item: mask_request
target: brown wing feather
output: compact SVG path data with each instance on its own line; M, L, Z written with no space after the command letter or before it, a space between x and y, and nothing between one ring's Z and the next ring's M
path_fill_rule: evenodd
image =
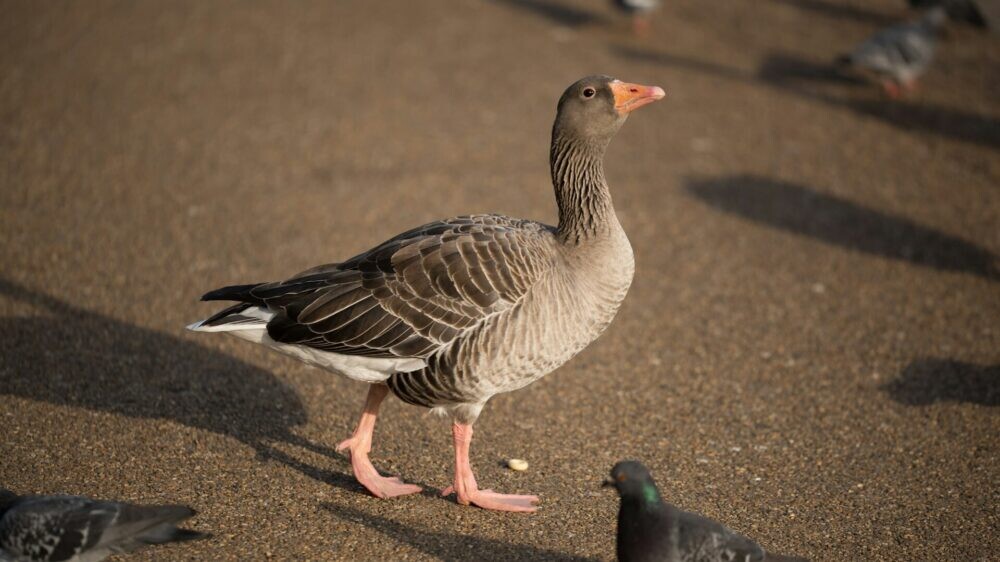
M340 264L329 264L310 269L288 280L254 287L250 294L279 312L268 326L269 335L277 341L298 344L341 353L381 357L427 357L498 312L513 306L542 274L555 255L551 226L492 215L462 217L432 223L402 234Z

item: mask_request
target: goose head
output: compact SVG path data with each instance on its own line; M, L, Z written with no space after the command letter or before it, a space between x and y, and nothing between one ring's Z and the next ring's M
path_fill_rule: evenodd
M554 128L560 137L569 137L584 141L595 141L600 144L606 144L618 130L631 112L638 108L663 98L666 94L662 88L624 82L607 76L597 75L583 78L568 87L559 100Z

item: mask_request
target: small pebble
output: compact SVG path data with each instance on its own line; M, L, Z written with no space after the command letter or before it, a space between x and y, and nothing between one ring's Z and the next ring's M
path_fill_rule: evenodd
M526 460L518 459L510 459L507 463L508 467L513 470L518 471L526 471L528 468L528 463Z

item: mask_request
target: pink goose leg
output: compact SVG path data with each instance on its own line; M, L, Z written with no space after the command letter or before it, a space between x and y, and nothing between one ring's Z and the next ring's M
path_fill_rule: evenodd
M473 431L472 425L455 422L453 426L453 431L456 459L455 483L441 492L443 497L457 491L458 503L465 505L473 504L482 508L503 511L534 512L538 509L534 504L538 502L539 498L533 495L508 495L496 493L490 490L479 490L471 466L469 458L470 447Z
M415 493L422 491L421 487L410 484L405 484L399 477L382 477L373 466L368 455L370 451L373 433L378 410L382 401L386 396L389 390L385 384L372 384L367 395L365 407L353 436L341 442L337 447L338 452L349 448L351 462L354 474L357 480L375 496L381 498L386 498Z

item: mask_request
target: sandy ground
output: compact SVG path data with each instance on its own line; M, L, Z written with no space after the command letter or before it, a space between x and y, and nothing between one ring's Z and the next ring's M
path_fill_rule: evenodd
M830 70L832 56L905 14L903 1L765 0L669 0L647 38L637 40L605 2L435 0L416 2L3 2L0 29L0 484L20 492L75 493L142 502L181 502L201 512L191 525L215 534L211 540L150 550L135 560L384 559L613 559L616 497L597 486L616 459L638 458L650 465L669 501L721 520L772 549L824 560L995 560L1000 544L1000 47L996 36L953 28L918 93L897 103ZM421 222L474 211L555 220L546 158L555 101L568 83L595 71L666 88L669 99L636 113L613 142L606 171L637 258L637 276L626 303L606 335L563 368L525 390L493 399L478 424L472 455L481 484L505 491L538 493L544 507L534 516L490 513L436 497L452 478L449 424L395 400L386 403L373 454L378 468L427 486L427 494L387 501L374 500L353 482L346 459L330 449L352 430L365 388L228 337L185 333L182 327L215 309L196 300L204 291L230 283L275 280L316 264L341 259ZM525 474L502 468L510 456L531 462Z

